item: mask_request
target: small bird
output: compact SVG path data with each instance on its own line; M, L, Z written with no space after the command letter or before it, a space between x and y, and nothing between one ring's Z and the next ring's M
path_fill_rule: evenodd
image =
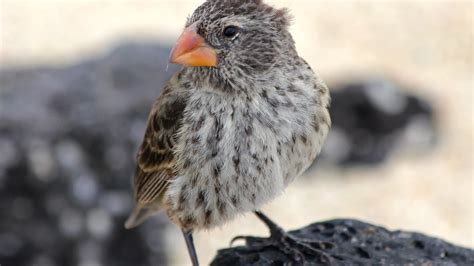
M331 124L328 109L330 102L329 90L304 59L298 56L293 39L288 30L291 18L287 9L277 9L258 0L206 0L188 19L184 30L170 54L170 62L184 66L171 78L154 104L150 113L144 139L139 149L134 187L136 206L125 224L126 228L133 228L161 210L182 230L193 265L199 265L192 238L192 232L219 226L246 212L254 212L269 227L271 236L259 242L272 243L297 261L305 260L304 255L298 251L302 247L317 254L321 253L310 241L298 239L288 234L259 210L263 204L267 203L283 192L285 188L311 164L320 151ZM297 248L288 249L288 243Z

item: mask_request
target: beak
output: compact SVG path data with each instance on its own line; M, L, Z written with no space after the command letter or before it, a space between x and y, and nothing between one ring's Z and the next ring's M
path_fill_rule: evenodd
M185 29L181 35L178 39L170 55L170 62L176 64L180 64L188 66L202 66L215 67L217 64L217 55L215 50L197 33L196 24L192 24L192 25Z

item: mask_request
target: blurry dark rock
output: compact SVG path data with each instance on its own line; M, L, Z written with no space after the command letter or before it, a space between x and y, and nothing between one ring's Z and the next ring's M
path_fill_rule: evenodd
M134 167L136 150L141 140L150 106L168 79L177 70L172 65L167 72L167 61L170 48L152 43L127 43L119 46L103 57L60 68L41 66L25 69L3 68L0 72L0 265L164 265L166 260L163 253L156 252L156 247L147 245L146 236L153 232L155 246L162 247L162 234L165 222L158 220L150 221L154 226L146 226L133 230L125 230L122 225L132 206L132 196L131 179Z
M383 162L396 148L408 148L412 150L423 150L432 146L435 142L436 138L435 121L433 108L428 101L415 95L409 94L415 89L410 89L386 79L375 78L359 81L348 82L340 85L336 84L331 86L332 101L330 111L333 124L322 152L322 160L329 161L334 164L346 165L363 164L371 164Z
M474 250L459 247L436 238L417 233L401 231L390 231L381 227L355 220L341 219L315 223L301 229L289 232L300 238L332 242L335 246L324 251L334 259L332 265L410 265L474 265ZM257 251L247 246L239 246L231 248L219 250L211 265L215 266L224 265L297 265L288 257L273 247L269 246ZM318 257L308 257L308 265L323 265Z

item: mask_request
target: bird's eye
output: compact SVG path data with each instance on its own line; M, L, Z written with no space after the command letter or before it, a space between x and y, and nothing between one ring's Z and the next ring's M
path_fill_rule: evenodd
M234 37L237 33L238 32L238 28L235 26L228 26L224 28L223 35L226 37L231 38L229 37Z

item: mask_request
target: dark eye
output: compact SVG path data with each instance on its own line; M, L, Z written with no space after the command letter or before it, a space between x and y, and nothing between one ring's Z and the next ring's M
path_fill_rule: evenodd
M225 37L233 37L237 34L238 30L239 29L235 26L227 26L226 28L225 26L223 33Z

